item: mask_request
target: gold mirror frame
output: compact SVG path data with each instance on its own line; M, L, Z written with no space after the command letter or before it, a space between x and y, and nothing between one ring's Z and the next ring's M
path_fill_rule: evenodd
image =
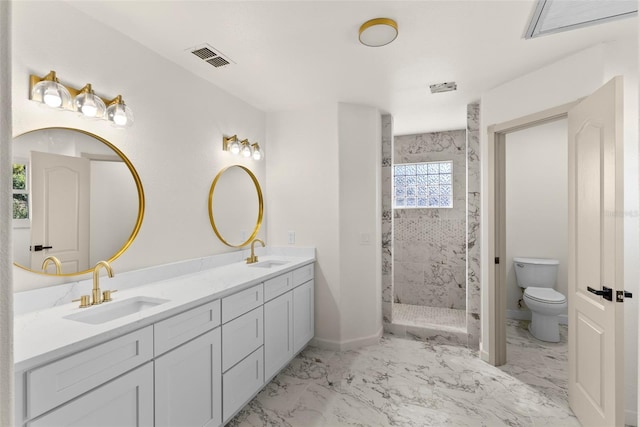
M209 194L208 203L209 219L214 232L221 242L228 246L236 248L240 248L249 244L258 234L263 218L263 197L260 185L257 178L247 167L240 165L232 165L224 168L218 172L212 183ZM258 218L254 230L246 241L238 245L234 245L226 241L224 237L220 233L216 226L213 214L213 198L215 187L218 181L224 173L226 171L234 167L238 167L246 172L254 183L258 198Z
M145 207L145 201L144 192L140 178L135 168L131 162L122 151L121 151L114 145L105 139L92 133L81 129L65 127L47 127L28 131L16 136L12 139L38 131L47 130L67 130L81 133L96 139L104 144L116 153L126 165L131 173L135 183L138 194L138 214L134 228L128 239L125 243L112 257L107 260L108 264L112 262L125 252L134 241L141 227L144 215ZM94 269L88 269L83 271L72 273L53 274L35 270L14 262L15 266L27 271L41 275L54 276L76 276L91 273Z

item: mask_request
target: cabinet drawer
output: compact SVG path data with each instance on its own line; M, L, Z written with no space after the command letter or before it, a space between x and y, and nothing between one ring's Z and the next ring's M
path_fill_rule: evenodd
M263 372L263 349L260 347L241 362L223 375L223 419L225 423L258 391L260 390L264 383Z
M148 363L124 375L56 409L37 419L27 423L27 427L74 426L152 426L154 421L153 364Z
M250 312L245 314L222 326L222 368L223 372L230 368L250 353L263 344L263 307L262 306Z
M297 269L292 272L293 276L293 287L298 286L314 278L314 264L312 263Z
M225 323L263 304L263 285L260 284L253 287L229 296L222 299L222 322Z
M216 300L159 322L154 325L154 351L156 356L176 347L185 342L214 328L220 324L220 300Z
M28 372L26 380L27 386L26 394L27 398L27 417L32 418L102 384L107 381L153 358L153 328L150 326L145 328L77 353Z
M293 288L293 278L292 273L289 273L270 279L264 282L264 298L265 302L270 300L280 295Z

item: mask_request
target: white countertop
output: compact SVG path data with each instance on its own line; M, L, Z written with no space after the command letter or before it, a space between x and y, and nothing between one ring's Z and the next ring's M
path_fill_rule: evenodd
M54 307L26 313L16 316L14 320L14 355L15 371L20 372L100 343L151 324L189 309L247 288L271 278L315 261L315 256L297 256L269 255L260 257L260 262L271 260L287 261L286 264L265 268L253 267L243 262L237 262L142 285L119 290L113 296L113 302L139 296L167 299L168 302L101 324L89 324L63 318L71 314L93 309L93 307L79 309L79 302L70 302ZM101 276L100 281L101 290L113 289L107 276ZM89 284L83 293L88 294L92 290Z

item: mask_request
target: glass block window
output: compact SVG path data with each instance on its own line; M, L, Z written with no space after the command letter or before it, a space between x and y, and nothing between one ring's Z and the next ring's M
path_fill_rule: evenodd
M453 192L452 161L444 161L442 162L432 162L408 164L396 164L393 169L394 189L393 208L453 208Z

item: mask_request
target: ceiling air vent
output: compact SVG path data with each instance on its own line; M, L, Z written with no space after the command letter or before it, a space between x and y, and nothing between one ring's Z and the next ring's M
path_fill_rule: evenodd
M433 84L429 86L432 94L446 92L453 91L457 90L457 84L454 82L444 82L446 83Z
M197 47L188 49L190 52L209 64L217 68L219 68L228 65L233 62L231 60L209 45L205 44Z

